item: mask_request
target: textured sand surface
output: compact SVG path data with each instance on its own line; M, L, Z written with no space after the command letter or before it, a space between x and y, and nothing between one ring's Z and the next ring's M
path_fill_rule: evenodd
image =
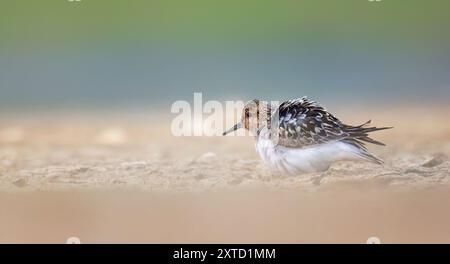
M369 109L358 114L342 111L337 115L347 123L356 124L366 121L369 112L375 125L395 126L393 130L374 133L373 138L386 143L387 147L370 147L371 151L386 161L382 166L361 162L343 162L334 164L322 179L314 173L293 177L274 175L261 164L254 150L254 139L246 137L172 137L168 120L145 114L64 114L12 116L1 116L0 136L0 242L63 242L68 236L79 236L86 242L344 242L364 243L369 236L380 236L384 242L450 242L450 161L450 125L446 116L448 109L404 107L390 111L379 112Z
M298 177L285 177L281 175L273 175L261 163L255 151L253 137L175 137L171 135L169 121L141 114L93 116L72 114L3 120L0 129L0 188L6 190L41 190L75 188L118 188L128 187L149 190L191 191L262 186L277 188L304 188L308 190L318 184L315 180L320 174L305 174ZM373 137L386 143L388 147L369 146L371 151L386 161L383 166L362 162L343 162L334 164L320 183L327 183L371 181L388 186L395 185L401 187L425 187L429 185L445 185L449 183L450 125L444 113L437 111L404 110L396 116L378 114L373 124L395 126L394 130L372 133ZM353 115L342 114L347 122L359 124L367 119Z

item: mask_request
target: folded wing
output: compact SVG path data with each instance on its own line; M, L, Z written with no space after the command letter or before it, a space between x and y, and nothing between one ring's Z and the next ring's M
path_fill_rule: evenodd
M343 123L317 103L309 100L305 97L302 98L283 102L278 108L277 113L279 122L278 127L278 144L285 147L298 148L306 147L336 141L343 140L360 148L364 148L364 142L380 145L385 145L382 143L369 138L368 133L384 129L388 129L388 127L379 128L375 127L368 127L370 121L358 126L351 126Z

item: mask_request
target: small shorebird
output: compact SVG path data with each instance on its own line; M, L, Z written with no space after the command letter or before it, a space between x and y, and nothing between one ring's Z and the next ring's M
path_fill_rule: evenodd
M308 100L307 97L286 101L277 107L272 107L268 102L256 100L249 101L243 109L241 121L222 134L225 135L243 127L248 130L256 137L256 149L261 158L272 170L293 175L305 172L325 172L333 162L344 160L363 160L379 164L383 161L369 153L363 143L369 143L380 145L385 145L370 138L368 133L391 128L387 127L378 128L368 126L370 121L358 126L353 126L344 124L316 102Z

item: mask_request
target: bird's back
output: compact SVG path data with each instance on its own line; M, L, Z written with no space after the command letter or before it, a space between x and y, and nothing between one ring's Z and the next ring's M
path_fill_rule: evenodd
M278 120L278 124L260 133L256 147L262 159L272 167L276 169L288 172L313 171L322 171L328 169L331 163L340 160L362 159L377 163L383 163L380 159L369 153L365 147L365 143L371 143L379 145L385 145L372 139L367 135L371 132L386 129L385 127L381 128L369 127L370 121L358 126L351 126L345 124L318 104L304 97L299 99L291 100L284 102L275 110L272 118Z

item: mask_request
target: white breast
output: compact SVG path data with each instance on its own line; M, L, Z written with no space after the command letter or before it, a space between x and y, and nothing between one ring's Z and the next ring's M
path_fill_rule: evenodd
M353 152L352 146L340 141L323 144L312 147L300 148L288 148L274 144L274 142L269 139L259 137L256 144L256 150L264 162L266 164L273 170L292 175L308 172L319 172L327 170L334 161L343 160L355 159Z

